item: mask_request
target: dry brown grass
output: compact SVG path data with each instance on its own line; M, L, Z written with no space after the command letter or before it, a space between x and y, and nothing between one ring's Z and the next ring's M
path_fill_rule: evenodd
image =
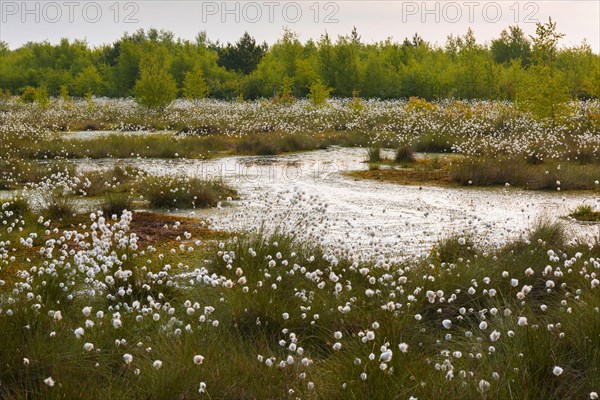
M223 236L223 234L217 231L211 229L199 219L187 217L183 217L179 215L170 215L158 213L146 212L134 212L130 230L137 235L142 243L148 244L167 241L168 242L176 241L178 236L183 238L185 232L191 233L194 238L202 240L211 239Z

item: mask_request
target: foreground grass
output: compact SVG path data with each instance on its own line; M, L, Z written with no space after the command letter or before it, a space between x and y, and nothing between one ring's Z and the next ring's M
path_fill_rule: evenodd
M398 263L385 258L361 261L344 252L328 253L319 246L282 234L246 234L214 242L190 220L180 222L151 215L124 213L120 219L105 219L92 215L73 226L52 230L54 224L4 213L2 219L25 226L22 232L2 230L2 250L5 254L0 272L0 324L4 339L0 343L0 397L8 399L39 398L108 398L183 399L209 397L215 399L285 398L362 399L366 398L531 399L587 398L600 388L600 303L598 275L600 268L600 243L578 244L569 239L559 225L540 224L527 237L496 249L478 249L470 237L450 237L439 243L425 260Z

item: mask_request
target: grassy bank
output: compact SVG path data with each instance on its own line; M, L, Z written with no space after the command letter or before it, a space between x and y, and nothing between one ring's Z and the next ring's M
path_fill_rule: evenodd
M542 161L532 162L528 159L478 156L470 156L466 157L441 155L408 161L384 160L373 162L372 154L367 150L366 160L369 164L369 170L364 170L347 172L348 176L358 179L369 179L406 185L472 186L486 187L495 186L509 186L533 190L583 190L600 191L600 160L591 160L587 162L565 160L561 161Z

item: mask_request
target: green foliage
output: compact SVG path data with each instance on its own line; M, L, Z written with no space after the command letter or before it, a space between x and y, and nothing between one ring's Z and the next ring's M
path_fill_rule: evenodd
M560 113L554 105L564 100L565 96L580 98L598 97L600 84L600 56L585 43L569 48L559 48L557 43L564 36L558 32L554 21L538 25L535 37L528 39L519 26L510 26L489 44L477 43L472 29L461 36L451 35L443 47L427 43L417 35L402 42L395 42L390 39L374 43L363 43L357 30L334 39L325 34L319 39L302 43L293 31L285 30L281 38L269 48L246 33L234 44L211 43L203 32L195 41L175 40L172 33L153 29L126 34L114 43L97 48L91 48L83 41L62 41L56 45L48 43L30 43L14 50L4 48L0 55L0 89L15 93L23 93L27 87L45 87L51 97L59 95L62 87L67 86L74 96L83 96L90 91L98 96L124 97L135 95L141 103L153 108L162 108L173 99L173 85L182 90L189 72L201 68L207 91L213 97L231 99L242 93L245 99L271 97L276 89L279 101L293 101L291 96L304 97L309 94L311 84L318 81L332 89L331 95L349 98L356 89L366 98L401 98L418 97L429 100L448 98L475 99L518 99L531 104L530 110L541 117L556 118ZM551 105L536 106L538 99L532 98L547 77L553 78L550 92L537 96ZM284 79L294 80L288 97ZM361 109L357 101L350 104ZM186 97L185 89L178 93Z
M69 90L67 86L68 85L64 85L60 87L60 96L63 101L65 104L69 104L72 103L72 99L70 95L69 94Z
M37 91L34 87L29 86L25 88L24 89L20 97L20 100L25 103L34 103L36 99L36 95Z
M38 106L39 107L43 109L47 108L49 104L50 101L46 87L43 86L37 89L36 88L35 97L35 101Z
M93 111L95 107L95 102L94 104L92 92L86 92L84 98L85 96L86 105L86 109L87 107L88 111Z
M173 101L177 96L177 86L175 81L168 71L169 60L165 50L154 53L150 53L144 57L141 63L141 75L134 87L134 93L136 101L143 106L153 109L163 109Z
M186 73L184 81L183 94L185 98L194 100L199 99L207 97L208 93L208 88L205 80L204 79L202 69L197 65L193 70Z
M516 26L510 26L508 32L506 29L502 31L500 37L492 41L490 49L495 62L507 65L516 60L523 66L529 65L531 61L531 44L520 27Z
M290 104L294 103L296 99L293 94L294 82L294 78L288 76L284 76L281 82L281 87L280 91L274 99L275 102L279 104Z
M521 87L519 97L521 101L519 103L524 109L531 112L536 116L540 118L550 118L553 122L558 117L566 102L570 100L564 76L560 71L553 70L549 65L535 65L530 68L528 78Z
M352 98L349 103L349 106L352 111L356 113L363 111L365 106L363 102L363 99L359 97L359 91L355 90L352 93Z
M570 99L566 82L563 72L557 69L557 65L556 61L558 49L558 41L565 35L558 32L556 27L556 23L549 19L548 23L544 24L540 23L536 23L536 36L532 38L533 42L533 56L535 65L530 68L529 80L523 88L524 107L540 118L550 118L554 123L559 114L562 105Z
M321 107L326 104L327 98L328 100L330 93L334 90L325 85L319 80L310 85L310 88L308 96L312 105L316 107Z
M255 39L248 34L248 32L244 32L243 36L233 45L229 43L224 47L214 46L219 55L218 63L229 70L233 70L247 75L255 70L267 50L267 44L265 43L257 46Z
M89 66L81 71L75 78L73 83L74 89L74 94L77 96L85 96L87 92L95 93L99 93L102 85L102 78L94 66Z

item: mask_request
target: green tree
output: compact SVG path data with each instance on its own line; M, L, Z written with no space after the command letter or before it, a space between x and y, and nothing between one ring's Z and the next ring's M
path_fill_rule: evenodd
M185 98L193 100L200 99L207 97L208 93L208 88L203 76L203 71L198 64L193 70L186 73L184 81L183 94Z
M166 50L161 47L157 47L154 52L149 53L142 58L141 67L141 75L135 84L133 92L136 100L141 105L154 109L163 109L173 101L177 96L178 89L175 81L170 74L168 69L170 61Z
M506 29L502 31L500 37L491 41L491 51L493 58L496 63L508 65L514 60L519 59L522 66L526 66L530 64L531 60L531 44L520 27L516 26L510 26L507 31Z
M42 86L36 90L35 97L35 101L38 107L45 109L49 106L50 102L48 92L45 86Z
M254 71L267 50L267 44L265 43L257 46L255 39L246 32L245 32L241 38L233 45L229 43L225 47L215 46L219 55L219 65L224 67L229 70L233 70L247 75Z
M532 36L533 46L533 56L534 64L529 69L529 83L525 85L523 94L524 106L535 115L541 118L550 118L554 124L563 104L569 100L568 87L563 72L558 70L556 62L558 49L558 42L565 35L557 31L555 22L550 18L547 24L537 23L536 28L536 36Z
M309 92L308 96L312 105L316 107L322 107L326 102L329 96L333 89L326 86L319 79L317 81L310 85Z
M83 97L87 92L98 93L102 86L102 78L94 66L89 66L80 72L76 77L73 83L74 89L74 95Z

